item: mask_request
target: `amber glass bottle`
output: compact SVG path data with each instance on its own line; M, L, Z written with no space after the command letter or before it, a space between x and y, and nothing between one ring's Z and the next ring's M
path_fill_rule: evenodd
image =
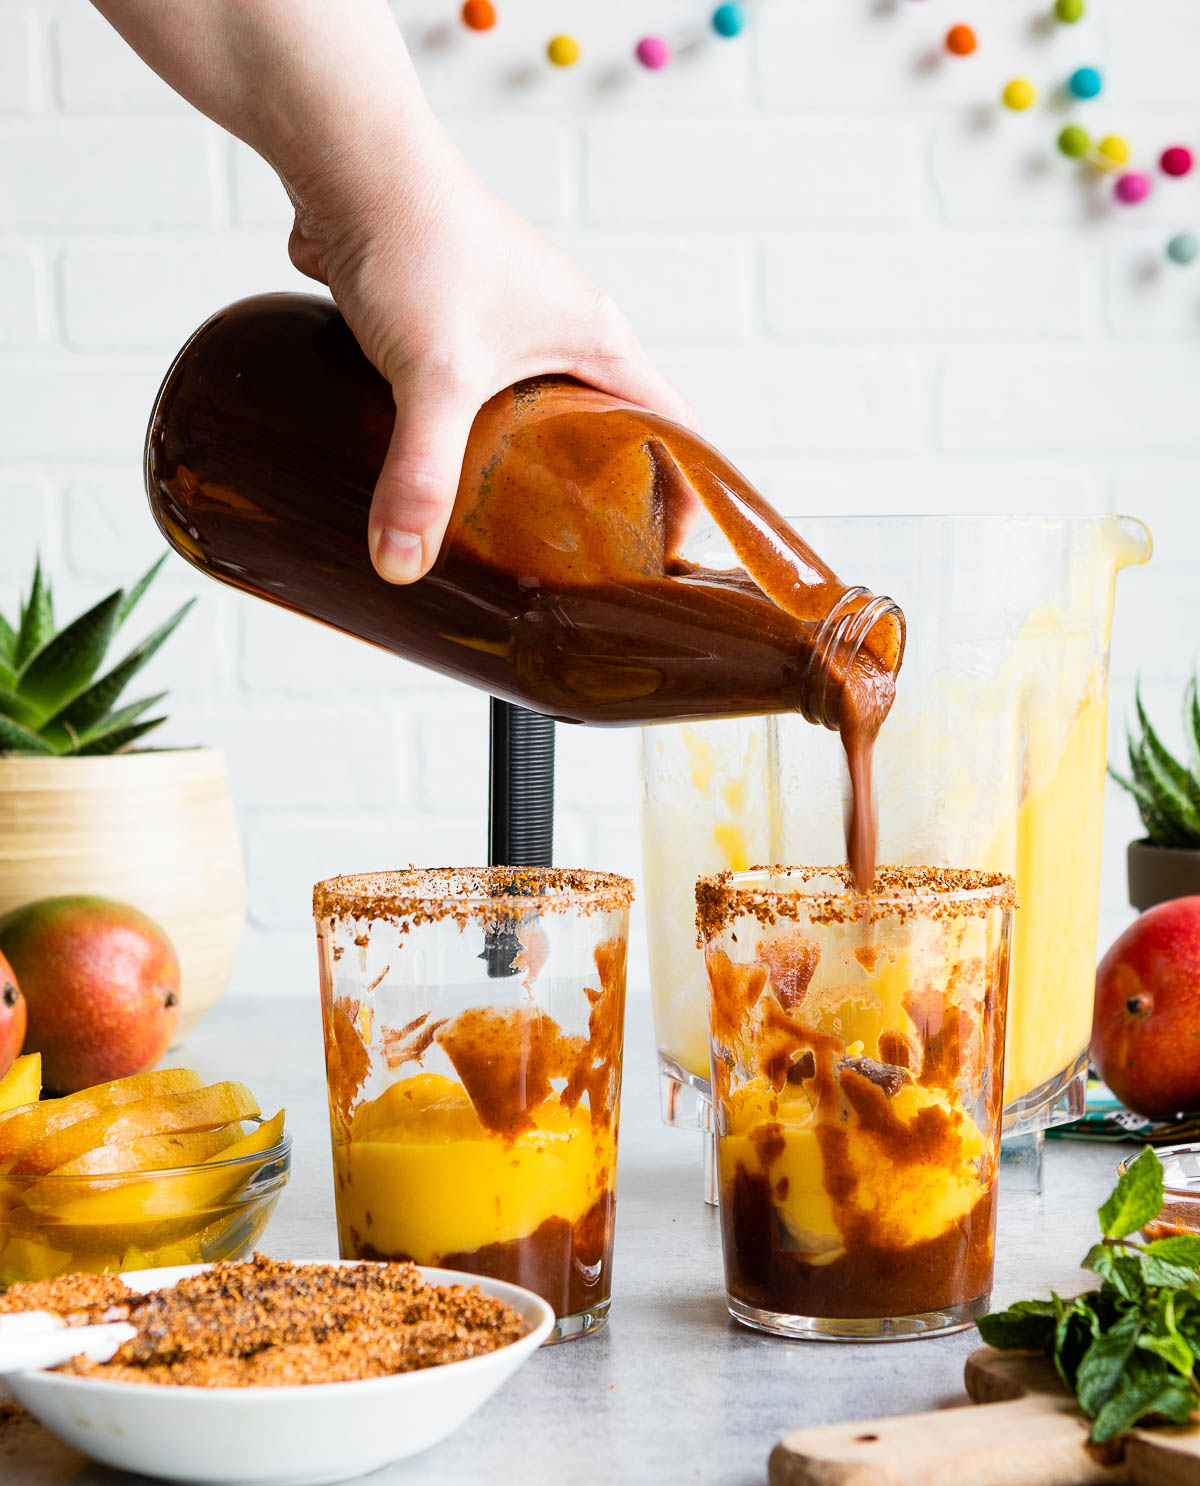
M890 690L903 650L903 621L891 602L843 585L714 448L676 424L561 377L522 383L490 399L473 424L448 537L430 575L408 587L391 586L374 574L367 547L367 512L395 418L390 388L368 363L332 303L316 297L275 293L240 301L212 317L183 347L160 389L148 432L145 477L154 514L168 541L195 566L216 578L557 719L604 725L799 710L814 721L838 728L846 692ZM744 568L709 571L684 563L671 552L669 518L686 483L730 540Z

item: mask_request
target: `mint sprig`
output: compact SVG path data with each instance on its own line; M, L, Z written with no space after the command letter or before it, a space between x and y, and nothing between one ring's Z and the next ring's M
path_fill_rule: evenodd
M1142 1244L1131 1237L1158 1216L1163 1202L1163 1169L1154 1151L1147 1147L1120 1177L1114 1191L1097 1212L1102 1235L1082 1263L1102 1280L1099 1289L1070 1298L1022 1301L979 1319L980 1335L993 1348L1041 1352L1053 1359L1058 1372L1092 1422L1091 1441L1102 1444L1143 1420L1185 1422L1200 1405L1200 1236L1181 1234Z
M1121 1175L1113 1192L1097 1212L1102 1233L1106 1239L1123 1239L1153 1220L1161 1210L1164 1187L1162 1166L1153 1150L1147 1146Z

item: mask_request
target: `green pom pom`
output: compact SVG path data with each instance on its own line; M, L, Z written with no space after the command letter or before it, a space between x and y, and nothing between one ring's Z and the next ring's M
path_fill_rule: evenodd
M1193 262L1200 251L1200 246L1195 235L1188 233L1183 233L1172 238L1167 245L1166 252L1169 259L1178 265L1185 266Z
M1079 21L1085 13L1085 7L1084 0L1056 0L1054 11L1056 17L1061 23L1073 24Z
M1079 158L1085 155L1090 145L1090 139L1086 130L1077 125L1068 125L1062 129L1057 138L1057 147L1062 154L1070 158Z

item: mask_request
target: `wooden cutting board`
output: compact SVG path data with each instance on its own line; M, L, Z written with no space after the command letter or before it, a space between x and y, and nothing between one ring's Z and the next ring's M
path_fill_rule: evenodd
M1048 1359L1000 1352L984 1346L970 1355L964 1373L970 1401L982 1405L792 1431L780 1440L769 1459L770 1486L1089 1486L1093 1483L1132 1483L1136 1486L1200 1486L1200 1426L1134 1429L1104 1448L1087 1445L1089 1422L1067 1393Z

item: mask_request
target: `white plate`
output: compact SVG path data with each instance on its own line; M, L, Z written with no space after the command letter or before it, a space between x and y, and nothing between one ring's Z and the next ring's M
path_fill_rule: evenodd
M537 1349L553 1327L553 1310L541 1297L514 1285L449 1270L422 1268L421 1273L430 1283L471 1285L511 1306L529 1327L523 1338L490 1354L404 1374L352 1382L279 1387L211 1388L107 1382L44 1371L13 1374L6 1381L15 1398L48 1429L76 1449L107 1465L170 1480L213 1483L258 1483L262 1486L315 1486L364 1474L431 1447L460 1427ZM142 1292L164 1288L211 1266L202 1265L140 1271L121 1276L131 1289Z

